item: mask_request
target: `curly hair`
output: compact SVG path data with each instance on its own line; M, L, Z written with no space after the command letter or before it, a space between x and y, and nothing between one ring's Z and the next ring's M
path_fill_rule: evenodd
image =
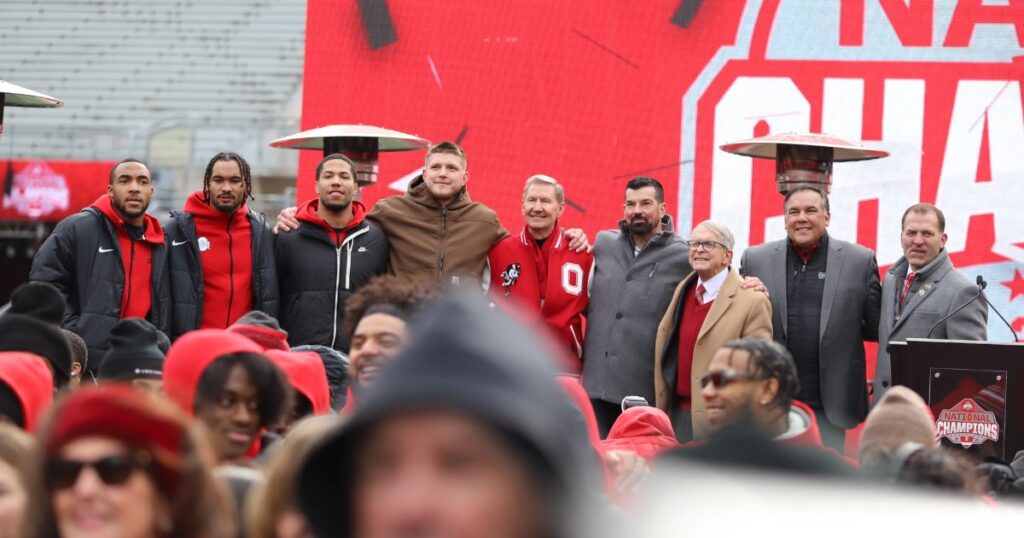
M799 379L795 363L789 351L783 346L773 340L752 338L731 341L721 348L736 351L744 351L748 353L748 370L760 379L778 379L779 387L774 403L781 409L788 410L799 391Z
M373 278L350 297L346 303L343 333L351 339L359 322L363 317L376 313L384 313L408 321L437 295L434 289L424 284L411 282L391 275L382 275Z
M252 193L252 179L250 167L246 160L238 154L233 152L222 152L215 155L209 162L205 171L203 187L203 198L205 202L210 203L210 184L214 165L218 162L223 161L233 161L237 163L245 186L244 199L249 200L254 200Z

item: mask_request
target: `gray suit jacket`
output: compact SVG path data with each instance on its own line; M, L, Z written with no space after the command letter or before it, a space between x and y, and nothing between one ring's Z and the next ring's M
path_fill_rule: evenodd
M873 252L859 245L839 240L829 236L826 263L826 276L820 321L819 354L821 397L828 420L839 427L850 428L863 420L867 412L867 384L863 341L877 341L881 293L876 259ZM773 336L776 341L786 345L787 295L786 253L790 247L788 238L749 248L742 255L740 272L745 276L757 276L769 290L772 306Z
M976 295L979 287L954 269L946 251L942 250L934 261L920 271L912 284L902 314L897 316L898 302L908 270L908 261L903 257L893 265L887 273L882 284L882 306L877 359L874 383L874 401L878 401L891 384L891 366L887 343L894 341L904 341L908 338L926 338L931 327L942 318L969 301ZM930 338L981 341L987 340L987 318L988 310L983 300L978 299L935 327Z
M623 221L619 230L601 231L593 244L595 265L592 273L591 294L588 306L582 377L583 385L589 397L617 404L627 395L641 395L651 403L655 402L654 377L654 352L658 323L672 298L676 286L691 270L688 261L688 248L680 237L673 232L671 218L663 219L663 232L650 240L637 256L633 257L633 243Z

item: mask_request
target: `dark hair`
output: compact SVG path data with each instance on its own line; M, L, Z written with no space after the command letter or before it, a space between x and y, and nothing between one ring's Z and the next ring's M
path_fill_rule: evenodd
M123 164L130 163L137 163L147 168L148 172L149 168L147 164L140 160L132 158L128 158L118 162L110 169L109 176L109 184L113 185L115 178L116 178L115 173L118 167Z
M941 447L920 448L910 454L896 474L895 478L898 483L915 486L921 486L935 490L942 490L952 492L961 492L973 495L982 493L984 482L977 476L971 463L963 456Z
M25 416L24 407L18 394L13 388L4 381L0 381L0 416L7 417L17 428L25 429Z
M655 197L658 203L664 203L664 190L662 184L657 180L651 177L645 176L637 176L630 180L626 185L626 190L638 190L647 187L653 187L656 193Z
M291 396L292 390L281 370L262 354L246 352L223 355L212 362L203 372L198 382L194 407L198 410L200 406L218 402L231 371L237 366L243 367L257 391L259 400L257 410L260 416L260 427L269 427L278 423L291 408Z
M433 290L424 284L412 282L390 275L382 275L373 278L350 297L346 303L343 333L351 339L359 322L363 317L376 313L383 313L407 321L425 305L435 297Z
M906 218L911 212L921 214L926 214L931 213L936 216L940 233L944 232L946 223L944 213L934 205L926 203L918 203L908 208L904 213L901 220L901 228L905 226L905 222Z
M318 181L322 172L324 165L328 162L334 160L340 160L349 164L353 176L353 180L357 181L356 174L357 174L355 162L349 157L340 153L332 153L321 160L316 167L316 175L315 180Z
M799 192L810 191L817 193L823 199L824 210L826 213L830 212L830 206L828 196L824 191L810 185L804 184L796 187L786 192L784 199L784 209L792 196Z
M788 349L771 339L748 338L732 341L722 346L723 349L729 349L735 351L745 351L749 356L748 363L749 372L754 374L761 379L778 379L779 385L774 404L784 410L788 410L799 389L799 378L794 360Z
M213 168L216 163L222 161L233 161L237 163L245 186L244 199L254 199L252 192L252 179L249 165L245 159L238 154L233 152L222 152L215 155L209 162L205 171L203 187L203 198L205 202L209 203L210 199L210 184Z
M74 332L66 329L62 329L65 338L72 352L72 361L81 365L81 373L84 374L88 361L88 348L81 336Z

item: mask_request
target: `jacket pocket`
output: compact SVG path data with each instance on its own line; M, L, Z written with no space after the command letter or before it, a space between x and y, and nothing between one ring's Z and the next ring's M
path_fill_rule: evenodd
M645 285L644 296L648 296L649 295L654 282L655 277L657 276L658 264L656 261L651 267L646 277L647 281Z

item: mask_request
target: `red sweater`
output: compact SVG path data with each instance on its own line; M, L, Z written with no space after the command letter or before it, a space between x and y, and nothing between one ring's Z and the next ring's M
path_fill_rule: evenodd
M680 405L688 409L692 398L691 389L691 374L693 359L693 353L700 331L714 301L703 304L698 302L694 291L696 287L690 286L685 292L685 299L678 332L678 373L676 387Z
M184 209L194 217L203 277L203 316L199 328L226 328L252 309L252 237L247 205L243 203L238 209L230 213L223 213L213 208L203 200L202 191L195 191L187 198Z
M113 208L110 195L103 195L91 205L107 217L114 226L117 235L119 251L125 277L125 283L119 311L119 319L132 317L147 318L152 305L152 245L164 243L164 234L158 220L148 214L144 214L144 234L139 240L135 240L129 235L124 221Z

